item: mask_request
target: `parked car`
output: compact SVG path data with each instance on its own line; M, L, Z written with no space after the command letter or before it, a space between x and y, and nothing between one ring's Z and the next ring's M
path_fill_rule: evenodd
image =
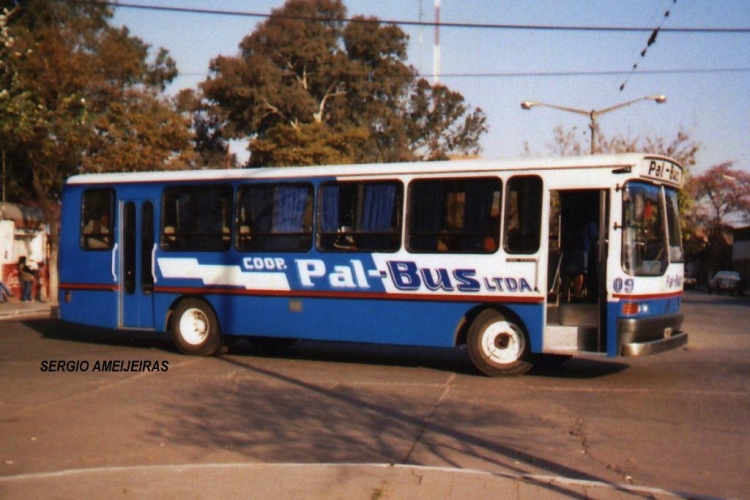
M738 272L732 271L724 271L726 270L717 272L714 278L710 279L708 285L708 294L715 292L719 294L724 291L728 292L734 295L739 294L743 294L744 290L741 277Z

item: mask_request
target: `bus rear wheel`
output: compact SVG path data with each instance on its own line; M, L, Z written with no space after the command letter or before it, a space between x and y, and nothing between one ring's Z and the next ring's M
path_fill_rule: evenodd
M220 334L218 321L212 308L202 300L194 299L185 299L178 304L174 311L172 321L172 331L174 342L183 353L191 355L208 356L217 354L222 346L222 339Z
M467 345L470 359L477 369L486 375L491 377L520 375L527 372L532 366L530 359L529 343L523 328L497 311L488 309L479 314L468 330Z

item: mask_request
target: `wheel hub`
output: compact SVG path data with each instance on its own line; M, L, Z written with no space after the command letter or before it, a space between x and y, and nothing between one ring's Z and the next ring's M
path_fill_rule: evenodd
M197 345L205 341L208 335L208 320L203 312L198 309L188 309L181 317L179 323L180 331L184 340L191 345Z
M500 364L509 364L519 360L525 348L523 333L519 331L511 324L506 321L498 321L485 329L482 338L482 347L484 354L494 362Z

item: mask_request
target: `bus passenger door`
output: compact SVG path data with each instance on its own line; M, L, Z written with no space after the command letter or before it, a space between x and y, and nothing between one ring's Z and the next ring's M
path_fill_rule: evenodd
M154 327L153 289L154 285L153 262L153 255L155 247L154 212L154 205L152 201L147 200L121 201L122 239L121 260L120 265L122 278L120 308L120 328L143 328L150 329Z
M606 280L607 232L609 216L608 205L608 192L604 190L562 190L550 192L550 237L548 271L547 331L549 335L545 341L545 349L551 352L603 352L605 345L606 317Z

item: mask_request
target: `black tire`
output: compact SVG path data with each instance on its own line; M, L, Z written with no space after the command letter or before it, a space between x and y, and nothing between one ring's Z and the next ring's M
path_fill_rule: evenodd
M542 354L537 356L537 359L544 365L551 367L558 367L568 361L574 357L572 355L562 354Z
M211 356L219 353L222 347L222 340L217 318L212 308L204 301L197 299L185 299L178 304L174 311L171 322L173 339L178 348L185 354L201 356Z
M488 309L479 314L468 330L467 345L470 359L476 368L484 374L491 377L504 376L516 376L527 372L532 366L528 337L523 327L494 310Z

